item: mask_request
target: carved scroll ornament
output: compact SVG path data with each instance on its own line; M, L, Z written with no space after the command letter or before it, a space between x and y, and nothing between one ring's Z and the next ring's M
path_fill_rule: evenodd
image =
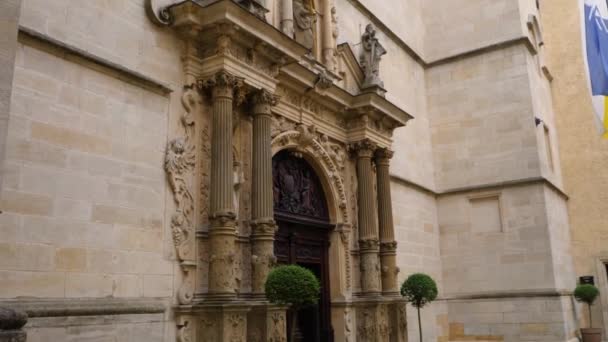
M168 177L168 181L174 198L175 210L171 217L170 225L174 244L177 252L177 257L183 270L183 277L182 284L178 293L179 303L186 304L192 302L194 289L195 249L195 235L193 222L194 210L194 201L192 193L192 180L195 167L194 122L192 112L200 102L200 98L194 86L185 86L182 98L182 104L185 110L180 120L184 135L171 140L168 145L165 157L164 167Z

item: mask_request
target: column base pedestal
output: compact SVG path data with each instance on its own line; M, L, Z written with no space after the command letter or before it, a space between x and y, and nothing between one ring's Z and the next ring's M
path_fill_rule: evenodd
M175 307L177 326L177 342L262 342L271 341L286 342L286 313L287 307L272 305L267 302L259 301L241 301L226 303L220 303L211 301L192 305L184 305Z

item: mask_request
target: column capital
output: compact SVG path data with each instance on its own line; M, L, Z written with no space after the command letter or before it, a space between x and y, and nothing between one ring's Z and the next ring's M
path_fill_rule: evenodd
M361 158L373 158L374 152L377 148L377 144L368 139L363 140L359 141L349 144L348 148L356 157Z
M268 235L273 237L278 227L273 219L262 219L256 220L251 221L252 235L255 236L261 236Z
M236 98L240 104L245 97L243 78L235 76L224 70L220 70L207 78L198 80L199 89L203 90L210 91L213 98L217 98L222 97L231 99Z
M388 166L390 164L390 160L393 157L394 153L392 150L385 148L380 148L376 150L374 155L375 161L377 165L384 165Z
M250 100L253 106L253 110L252 114L255 116L260 115L271 115L271 107L276 106L280 97L276 95L265 89L261 89L252 93Z
M389 241L387 242L380 242L380 249L381 253L394 253L397 251L397 247L398 243L395 241Z
M362 239L360 240L359 241L359 248L361 252L370 251L378 252L379 248L379 241L376 239Z

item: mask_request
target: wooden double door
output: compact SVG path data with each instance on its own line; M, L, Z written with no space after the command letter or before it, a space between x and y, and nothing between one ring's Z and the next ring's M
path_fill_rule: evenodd
M278 220L279 229L275 237L274 251L279 264L296 264L311 270L319 279L321 286L320 298L318 304L298 311L296 340L291 342L320 342L333 341L333 332L331 327L330 314L329 269L328 259L329 243L329 228L327 224L311 222L297 222L297 220ZM288 331L290 331L292 319L288 316Z

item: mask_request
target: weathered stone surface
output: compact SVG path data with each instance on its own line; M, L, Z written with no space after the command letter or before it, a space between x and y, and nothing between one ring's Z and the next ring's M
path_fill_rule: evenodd
M328 254L332 327L344 341L417 339L414 309L392 302L395 286L413 272L430 273L439 283L440 299L422 312L426 342L455 340L564 341L572 337L575 318L567 296L557 296L555 291L572 287L571 247L588 252L576 265L586 273L595 272L603 234L579 227L573 245L568 234L569 221L585 227L600 227L601 210L586 211L585 220L567 214L565 197L542 177L561 187L560 151L581 150L576 138L557 136L551 94L538 43L542 26L529 37L528 17L544 18L531 1L482 0L418 1L263 1L268 13L252 2L243 2L257 17L228 1L154 1L158 19L179 28L158 27L145 16L146 1L106 2L24 1L19 19L13 14L22 4L13 0L0 4L0 34L5 32L0 66L0 157L2 161L0 205L0 297L23 302L23 297L89 299L106 303L114 310L47 310L57 316L32 319L27 328L31 341L66 341L83 339L147 341L256 340L256 328L272 332L274 341L285 341L283 313L254 315L263 291L264 279L274 261L269 157L284 149L308 161L320 178L331 225ZM378 159L374 169L371 153L360 159L348 158L345 146L364 140L395 151L390 167ZM158 298L178 304L169 314L114 309L115 301L128 304L133 298ZM244 300L244 310L217 315L203 313L213 300ZM584 78L568 74L553 80L560 94L571 94ZM580 65L581 53L570 44L562 64ZM569 114L568 128L587 131L591 123ZM565 173L571 175L592 162L582 153L583 163L568 162ZM570 114L580 107L565 98L555 107ZM589 194L588 181L577 178L566 185ZM266 88L256 103L246 101L245 92L258 92ZM535 129L532 117L541 115L545 128ZM385 99L371 90L379 85L386 89ZM204 21L225 18L219 26L207 26ZM546 35L546 45L563 44ZM215 17L221 6L232 14ZM354 96L369 86L365 95Z

